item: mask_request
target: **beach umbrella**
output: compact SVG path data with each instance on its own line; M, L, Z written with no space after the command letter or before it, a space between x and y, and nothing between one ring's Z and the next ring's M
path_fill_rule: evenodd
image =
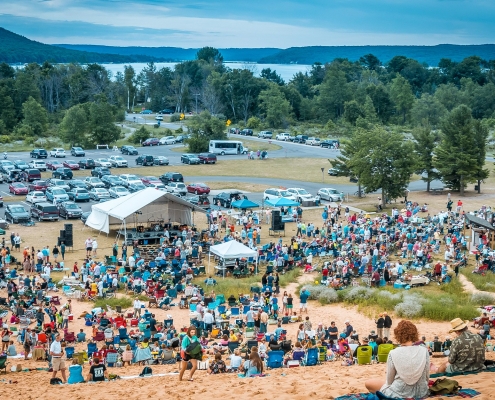
M234 202L230 205L234 208L245 209L250 208L254 208L259 207L259 204L256 203L248 199L242 199Z
M265 203L271 206L276 207L282 207L297 206L300 204L299 203L290 199L283 197L281 197L276 199L270 200L266 200Z

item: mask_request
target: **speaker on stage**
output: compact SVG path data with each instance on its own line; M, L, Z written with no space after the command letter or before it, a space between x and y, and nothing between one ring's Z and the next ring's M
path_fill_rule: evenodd
M273 210L272 212L271 229L274 230L279 230L279 227L282 222L281 214L279 210Z
M66 232L68 233L72 233L73 231L73 224L65 224L64 227Z

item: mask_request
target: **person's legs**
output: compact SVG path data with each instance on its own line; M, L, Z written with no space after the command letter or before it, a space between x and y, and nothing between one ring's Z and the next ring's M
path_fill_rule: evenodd
M430 369L430 371L433 373L441 373L446 372L447 368L448 368L449 364L448 362L445 362L436 367L432 365L433 369L434 370Z
M186 371L187 367L187 361L182 360L181 363L181 369L179 375L179 381L181 381L184 373Z
M190 377L189 380L192 381L193 379L194 372L197 370L197 364L198 360L194 359L191 359L192 368L190 373Z
M380 390L383 385L385 382L383 379L379 378L373 378L375 379L370 379L365 382L365 385L367 389L370 393L375 393Z

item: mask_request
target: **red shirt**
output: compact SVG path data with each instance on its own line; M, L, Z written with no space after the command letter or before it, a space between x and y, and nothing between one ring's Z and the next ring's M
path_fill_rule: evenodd
M77 264L74 264L73 268L73 272L76 273L78 273L78 268Z

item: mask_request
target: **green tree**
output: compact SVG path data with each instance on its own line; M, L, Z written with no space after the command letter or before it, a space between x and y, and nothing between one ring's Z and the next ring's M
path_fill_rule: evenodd
M371 99L375 108L376 113L378 117L382 123L386 123L389 119L392 113L393 108L389 93L387 91L384 85L378 85L372 84L366 87L366 93Z
M23 116L22 125L29 128L32 133L32 136L39 138L44 136L48 128L48 117L47 112L40 103L30 96L27 101L23 103L22 108Z
M438 135L431 128L427 121L423 121L423 124L415 128L412 133L414 140L414 150L417 156L417 168L415 172L421 175L421 179L427 183L427 191L430 192L430 182L438 178L438 174L435 172L434 157L434 151L438 139Z
M206 46L197 51L196 58L198 60L203 60L207 62L208 63L216 65L218 64L222 64L223 62L223 57L218 49L211 47Z
M208 111L202 111L199 115L192 117L189 123L189 132L191 133L191 137L187 142L190 152L203 152L208 151L210 140L223 140L228 139L225 130L225 122L218 118L212 116Z
M414 100L414 96L411 90L411 86L404 77L398 76L397 78L393 79L390 88L390 95L392 100L395 104L397 110L402 116L402 123L405 123L407 114L413 106Z
M65 143L69 143L73 146L84 143L86 142L85 136L88 130L88 115L83 105L76 105L67 110L59 127L61 136Z
M324 80L320 87L320 95L318 98L318 102L320 106L320 112L325 119L331 118L334 119L342 116L344 112L344 108L345 102L351 100L352 96L352 93L347 80L345 72L340 70L335 67L331 67L327 72Z
M263 68L260 74L260 77L277 84L281 86L285 84L284 80L282 79L280 75L278 75L274 69L273 71L269 68Z
M288 126L290 115L292 111L291 106L277 84L271 83L268 89L263 91L259 95L259 107L263 114L266 122L270 127L275 128L282 127L286 128Z
M344 141L344 151L347 156L346 166L359 177L359 181L365 192L370 193L380 189L382 193L381 200L384 207L387 199L393 199L402 196L409 183L416 164L412 143L405 141L402 134L386 130L376 126L370 130L358 129L349 141Z
M415 101L411 111L411 119L414 125L419 125L424 120L428 120L432 127L436 128L442 119L447 113L447 110L439 100L427 93L423 93L420 99Z
M475 138L476 134L473 125L473 120L470 109L466 105L461 105L453 110L447 116L441 124L441 140L435 151L435 160L434 165L438 170L442 180L447 186L454 190L459 190L461 195L464 195L464 189L467 184L476 181L479 172L478 153L486 150L476 147L481 144Z
M88 143L93 145L102 144L109 144L113 143L119 139L121 132L120 128L115 125L115 110L107 101L105 95L96 96L96 101L89 104L88 132L87 141Z
M148 129L144 126L142 126L134 132L129 138L129 141L134 144L140 144L144 141L150 137L150 133Z
M477 190L479 194L481 191L481 182L489 176L489 170L485 168L486 149L488 136L489 135L488 128L484 125L478 120L474 120L473 125L475 146L478 150L476 153L476 169L474 177L476 179L478 188Z
M381 62L380 61L375 55L371 54L367 54L361 57L360 56L359 62L363 67L369 70L373 70L378 71L381 66Z
M358 118L363 116L364 115L362 110L361 107L356 100L352 100L347 102L344 104L344 119L348 122L354 125L355 125Z

